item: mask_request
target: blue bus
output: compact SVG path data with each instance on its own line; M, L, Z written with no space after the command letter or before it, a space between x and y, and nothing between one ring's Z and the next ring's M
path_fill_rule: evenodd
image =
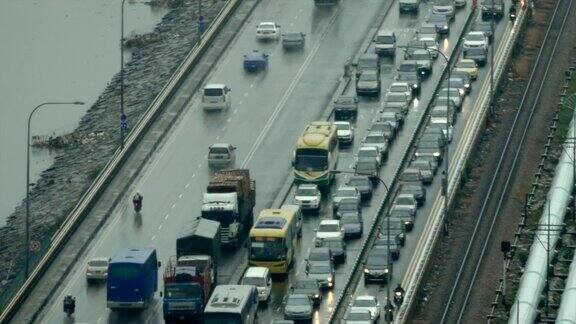
M107 287L107 307L111 309L143 309L148 307L152 301L158 285L158 269L160 264L157 260L156 250L153 248L131 248L122 250L116 254L109 264L108 270Z

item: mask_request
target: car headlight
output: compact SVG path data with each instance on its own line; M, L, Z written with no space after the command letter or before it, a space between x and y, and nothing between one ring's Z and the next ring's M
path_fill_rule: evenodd
M388 273L389 271L389 269L385 269L384 272L384 273Z
M320 295L318 294L314 294L313 297L315 299L319 299L320 297Z
M371 272L367 269L364 269L364 273L368 274Z
M457 89L459 90L459 94L462 95L466 94L464 93L466 92L462 89Z
M408 225L412 222L408 221L403 222L406 224L404 225Z
M439 152L435 152L434 151L433 156L438 157L440 156L440 153Z
M331 283L333 279L330 275L327 280L328 280L329 283Z
M418 86L417 84L413 84L412 86L415 90L416 88L417 90Z
M470 88L470 84L468 83L467 83L463 86L466 88Z

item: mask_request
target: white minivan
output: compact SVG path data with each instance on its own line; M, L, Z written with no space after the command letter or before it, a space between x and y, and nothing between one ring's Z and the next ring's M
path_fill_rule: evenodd
M220 110L229 109L231 105L231 101L230 90L225 84L209 84L204 87L202 94L202 105L204 110Z
M217 143L210 146L209 148L207 157L209 166L213 167L234 166L236 158L235 151L236 147L230 144L226 143Z
M253 285L257 287L259 301L267 303L270 298L272 283L270 272L268 268L264 267L249 267L246 271L242 280L242 285Z

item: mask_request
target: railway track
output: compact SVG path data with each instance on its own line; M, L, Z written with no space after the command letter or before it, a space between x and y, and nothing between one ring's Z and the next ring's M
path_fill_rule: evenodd
M450 294L445 304L440 323L458 323L462 322L472 290L489 243L504 202L508 195L510 183L514 176L520 153L537 106L540 100L541 92L545 81L560 38L563 32L572 4L572 0L559 0L556 4L541 47L538 53L526 87L513 122L508 131L505 144L501 150L497 166L493 171L493 176L487 190L470 239L460 267L450 288Z

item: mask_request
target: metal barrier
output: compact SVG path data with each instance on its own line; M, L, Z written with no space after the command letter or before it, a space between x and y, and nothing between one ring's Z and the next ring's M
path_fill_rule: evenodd
M440 231L444 222L444 213L443 209L444 197L438 192L423 234L419 241L414 255L408 267L402 285L406 290L405 299L397 314L396 322L402 323L406 322L408 313L413 304L418 287L424 275L424 271L431 256ZM463 138L453 155L456 159L455 163L451 163L451 167L448 171L448 182L447 186L448 206L452 204L456 195L456 189L464 171L467 162L471 154L478 136L483 128L485 118L489 110L490 101L488 87L489 82L485 82L477 101L472 111L474 112L466 126L463 134L468 136ZM494 84L498 84L502 76L509 57L518 35L518 31L522 28L526 14L523 10L514 24L504 34L504 38L495 55Z
M127 138L123 149L119 148L94 181L88 190L83 194L78 203L67 217L63 224L53 237L52 242L47 252L42 258L10 302L2 311L0 318L1 323L7 322L31 291L73 232L80 224L114 177L118 172L142 138L148 128L156 119L163 109L166 103L170 100L185 77L195 64L227 20L242 0L229 0L217 15L213 22L204 33L198 42L179 66L166 84L159 93Z

